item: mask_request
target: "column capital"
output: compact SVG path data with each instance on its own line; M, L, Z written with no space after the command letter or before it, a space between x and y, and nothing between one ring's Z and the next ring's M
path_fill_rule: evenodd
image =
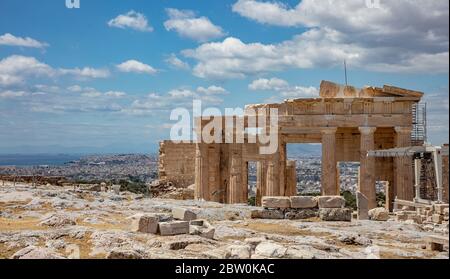
M328 127L326 128L322 128L321 131L322 134L335 134L337 131L337 127Z
M375 132L377 128L375 127L360 127L358 128L361 134L368 135L375 133Z
M401 134L410 134L412 131L412 127L402 127L398 126L394 128L396 133Z

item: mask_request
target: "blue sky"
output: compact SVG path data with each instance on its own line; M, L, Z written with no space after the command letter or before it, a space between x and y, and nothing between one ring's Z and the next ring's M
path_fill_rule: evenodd
M316 1L312 0L271 2L250 0L202 1L80 0L80 9L67 9L64 0L27 1L23 0L1 0L0 5L0 131L0 153L32 152L148 152L156 150L158 141L169 137L170 110L178 106L188 106L194 97L202 99L204 104L222 108L294 98L316 96L321 79L343 83L342 60L347 59L349 66L349 82L356 86L389 84L425 92L429 110L429 138L434 145L448 142L449 89L448 72L448 1L438 0L421 1L417 0L381 1L379 7L368 7L365 0Z

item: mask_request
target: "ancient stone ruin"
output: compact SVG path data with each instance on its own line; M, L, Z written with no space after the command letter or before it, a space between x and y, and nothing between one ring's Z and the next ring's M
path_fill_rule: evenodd
M358 88L341 85L327 81L321 81L319 98L305 98L290 100L274 104L259 104L246 106L244 116L234 116L235 121L240 119L244 124L246 131L257 128L249 117L268 117L268 114L258 114L260 108L278 108L278 150L273 154L259 154L261 144L251 142L249 132L242 135L245 143L227 143L223 142L205 143L201 141L179 144L175 144L169 141L162 142L160 152L160 175L163 179L176 181L179 187L185 187L195 182L195 198L223 203L247 203L248 195L248 162L257 162L257 189L256 204L261 205L262 196L284 196L288 197L297 195L295 163L287 160L286 143L322 143L322 164L321 195L326 196L340 196L338 162L360 162L358 191L365 200L366 211L376 208L376 181L386 181L386 206L389 211L393 211L394 199L413 201L415 196L412 159L408 157L367 157L369 151L412 146L420 146L425 142L412 133L414 128L413 119L415 109L424 93L391 86ZM197 138L201 138L201 130L213 120L197 119L195 127ZM443 184L445 196L444 201L448 203L448 178ZM225 127L226 117L222 117L222 127ZM213 132L224 135L225 130ZM449 177L447 168L444 177ZM367 213L360 212L368 219ZM238 131L232 136L237 137Z

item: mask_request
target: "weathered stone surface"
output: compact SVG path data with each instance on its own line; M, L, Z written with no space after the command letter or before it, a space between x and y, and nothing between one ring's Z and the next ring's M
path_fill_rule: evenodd
M149 233L156 234L158 229L158 223L160 219L159 215L153 214L144 214L140 216L138 216L133 220L131 226L131 230L135 232Z
M119 185L112 185L111 188L115 194L119 194L120 192L121 186Z
M280 197L266 196L262 198L262 206L265 208L280 208L282 209L291 207L290 197Z
M368 213L371 220L378 221L387 221L389 218L389 211L383 207L379 207L377 208L371 209Z
M285 216L283 211L281 210L276 210L262 209L258 209L256 210L252 210L251 213L251 218L256 219L284 219Z
M42 226L57 227L69 226L76 225L76 223L73 218L67 215L61 214L51 214L44 216L39 224L40 225Z
M318 204L319 208L343 208L345 205L345 200L343 197L339 196L319 196L321 197L317 197L318 201Z
M348 208L323 208L319 209L319 216L321 220L326 221L351 221L352 210Z
M158 226L158 230L159 232L162 236L166 236L182 234L189 234L189 222L185 221L171 221L169 222L160 222Z
M107 254L106 259L141 259L143 258L142 254L137 252L133 250L119 249L118 248L112 250Z
M338 241L348 245L355 245L368 246L372 244L372 241L369 239L360 235L356 234L344 234L339 237L338 236Z
M309 218L318 217L318 209L290 209L286 211L285 215L285 219L296 220L307 219Z
M172 214L174 219L185 221L189 221L197 219L197 214L191 210L189 209L176 207L172 209Z
M225 257L229 259L250 259L251 255L251 249L250 245L229 245L226 250L227 252Z
M448 213L449 205L449 204L434 204L434 209L435 213L440 214L444 214L444 212L446 208Z
M197 235L205 238L214 239L215 229L210 223L205 220L194 220L190 222L189 233L189 234L193 235Z
M304 196L291 196L290 198L291 204L291 208L302 209L316 208L318 205L317 199L316 197Z
M267 239L266 237L253 237L251 238L246 238L244 241L244 242L249 244L253 250L254 249L255 249L257 245L268 240Z
M271 242L263 242L258 245L257 245L255 249L255 253L257 256L261 256L269 258L280 258L284 257L287 251L287 248L281 245Z
M358 220L368 220L369 218L369 213L368 215L369 207L368 200L366 196L362 193L358 191L356 194L357 210L357 216Z
M432 218L433 223L440 224L444 221L444 216L440 214L434 214L433 213Z
M29 246L20 250L13 254L12 259L64 259L64 257L59 254L55 251L51 249L33 246Z

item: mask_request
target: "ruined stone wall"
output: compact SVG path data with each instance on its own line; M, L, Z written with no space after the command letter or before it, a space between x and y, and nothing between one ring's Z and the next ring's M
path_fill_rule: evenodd
M195 183L195 159L196 147L195 143L182 143L176 144L171 141L160 142L159 157L159 178L173 183L175 187L187 187Z

